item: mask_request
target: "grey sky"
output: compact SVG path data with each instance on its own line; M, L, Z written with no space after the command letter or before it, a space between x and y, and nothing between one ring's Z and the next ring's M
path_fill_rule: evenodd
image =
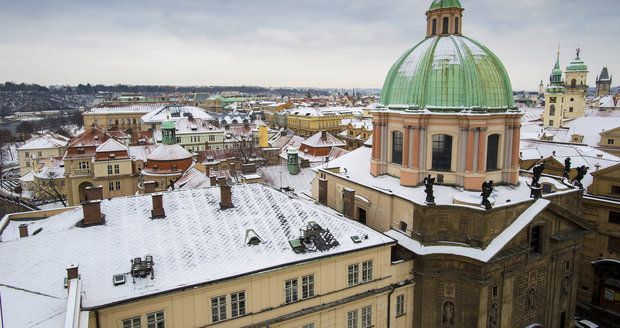
M115 1L61 1L0 0L0 81L35 82L43 84L73 84L83 82L111 84L244 85L335 87L380 87L391 65L405 51L423 38L425 31L425 12L431 0L291 0ZM558 43L562 46L561 63L564 68L574 56L574 49L580 44L583 58L590 67L590 86L604 65L608 65L611 73L620 72L620 63L617 59L620 52L620 0L461 0L465 8L463 32L484 44L497 54L508 70L515 90L525 89L536 90L540 79L547 80L553 65Z

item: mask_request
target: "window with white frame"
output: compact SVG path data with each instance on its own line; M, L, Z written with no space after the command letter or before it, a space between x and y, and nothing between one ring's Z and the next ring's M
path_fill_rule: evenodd
M359 264L353 264L348 266L348 285L350 286L357 285L359 282Z
M373 278L373 265L372 260L370 260L362 263L362 282L368 282L372 280Z
M310 324L306 324L301 327L303 328L315 328L315 324L313 323L308 323Z
M112 165L108 165L107 167L107 171L108 175L114 174L113 173L113 169Z
M109 191L113 191L114 189L114 182L110 181L108 184L108 189Z
M115 174L119 174L120 172L120 168L119 164L115 164L114 167L114 172Z
M212 321L213 323L223 321L221 320L226 320L226 296L217 296L219 297L215 297L211 298L211 307Z
M245 315L246 311L246 304L245 291L241 292L239 292L231 294L231 317L235 318L236 317Z
M135 316L137 317L134 317L122 320L122 328L141 328L141 317L139 316Z
M119 190L121 189L121 185L120 181L116 181L115 184L115 190Z
M314 287L314 275L308 275L302 277L302 299L304 299L314 297L314 292L315 294Z
M405 314L405 296L404 294L402 295L398 295L396 299L396 316L399 316Z
M358 328L358 310L355 310L347 312L347 328Z
M292 279L290 280L286 280L285 283L285 303L290 303L294 302L298 300L298 283L297 279Z
M361 309L361 318L362 328L368 328L372 326L372 306L368 306Z
M79 169L88 169L89 167L89 163L85 161L80 161L78 164Z
M165 324L164 311L160 311L156 312L146 314L147 324L147 328L165 328Z

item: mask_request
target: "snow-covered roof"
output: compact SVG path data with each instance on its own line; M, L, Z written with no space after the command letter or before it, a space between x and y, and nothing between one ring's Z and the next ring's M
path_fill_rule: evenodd
M327 132L319 131L313 135L303 141L301 144L307 146L316 148L325 147L342 147L346 146L346 143Z
M361 147L320 167L321 169L340 168L339 175L343 178L387 194L395 195L421 205L425 205L426 194L424 185L413 187L401 186L399 178L387 175L375 176L371 175L369 168L372 148L368 147ZM479 191L469 191L451 186L435 184L434 189L435 203L439 205L446 205L465 206L480 209L479 205L482 199ZM505 206L516 203L530 200L530 190L526 183L531 180L520 176L518 185L498 185L494 187L492 198L495 207ZM455 200L464 200L479 200L471 205L455 205ZM566 186L560 184L556 194L573 190ZM328 170L324 172L331 174L335 174Z
M102 144L96 148L96 152L112 152L127 151L129 147L127 147L118 141L113 138L110 138Z
M175 122L183 118L191 117L206 120L212 120L213 118L210 114L206 113L203 109L194 106L172 105L165 105L167 106L162 106L148 113L141 117L142 122L149 124L157 124L169 119L175 121Z
M18 150L34 150L38 149L61 148L67 146L69 139L61 135L57 135L45 134L46 135L39 136L26 142L25 144L18 148Z
M64 327L65 315L67 304L67 294L50 295L38 293L34 291L26 290L8 285L0 285L0 294L2 297L2 312L1 317L5 327Z
M41 179L56 179L63 178L64 180L65 167L63 166L54 166L50 167L48 166L44 166L42 170L34 175L38 178Z
M178 144L173 144L169 145L165 144L161 144L153 151L147 155L147 160L160 161L171 161L175 160L191 158L193 155L180 145Z
M138 146L129 146L129 156L130 156L132 160L137 160L146 161L149 154L154 151L157 147L156 145L140 145Z
M358 116L363 116L363 109L359 107L300 107L293 109L289 110L289 115L304 116L335 116L348 114L352 114Z
M48 218L32 221L10 221L0 236L0 286L7 286L64 299L67 293L63 285L67 264L78 263L82 284L82 305L84 309L93 309L117 302L228 279L241 275L262 272L279 267L378 246L392 244L394 240L361 224L345 218L328 208L281 193L269 187L258 184L244 184L232 186L233 209L220 210L220 187L163 193L164 219L151 219L152 196L133 196L101 201L101 210L106 216L106 224L84 228L75 225L83 219L82 210L79 206ZM299 238L299 229L307 226L312 220L333 235L338 244L322 251L294 252L288 241ZM113 286L112 275L125 274L130 270L130 259L152 255L154 262L155 279L139 278L133 283L130 275L125 285ZM43 229L36 235L19 239L18 225L28 222L30 230ZM263 242L257 245L245 245L246 229L253 229ZM31 318L50 311L46 304L29 307ZM12 298L3 298L3 306L15 307ZM352 236L361 236L362 243L353 243Z
M210 186L210 180L206 174L197 169L194 164L192 167L185 171L181 177L176 181L173 183L174 189L187 190L205 188Z
M484 249L457 245L440 245L426 246L414 239L406 235L400 231L390 230L385 234L397 240L400 245L419 255L447 254L461 256L471 258L483 262L488 262L496 255L522 230L541 212L546 208L550 201L545 199L538 199L504 230L490 242L488 246Z
M312 180L317 176L314 171L308 168L301 168L298 174L294 175L290 174L286 165L275 165L273 166L266 166L259 168L259 172L262 174L264 183L268 184L275 188L292 188L297 194L306 193L310 193Z
M93 107L82 115L96 114L125 113L148 113L152 111L165 106L161 104L135 104L133 105L109 106Z
M207 121L203 119L198 118L192 119L186 118L182 118L175 122L176 134L178 135L185 134L189 134L211 132L219 132L223 133L225 129L216 127Z

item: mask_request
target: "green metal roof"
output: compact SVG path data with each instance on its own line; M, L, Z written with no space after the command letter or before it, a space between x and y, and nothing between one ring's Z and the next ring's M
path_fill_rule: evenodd
M583 60L582 60L578 57L576 57L569 65L568 67L567 65L566 71L586 71L588 70L588 66L585 64Z
M429 9L430 10L440 9L445 8L462 8L461 4L459 0L434 0L431 5Z
M175 123L171 120L166 120L162 122L161 128L162 130L167 129L175 129Z
M514 105L513 92L508 74L500 60L487 48L478 42L467 37L455 35L429 37L409 50L392 66L385 80L381 97L381 103L388 108L399 108L416 107L421 109L425 108L434 111L446 111L450 112L468 109L481 109L493 111L512 109Z

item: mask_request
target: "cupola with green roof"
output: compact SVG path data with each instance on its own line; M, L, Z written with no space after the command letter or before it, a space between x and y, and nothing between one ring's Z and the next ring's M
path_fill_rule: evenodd
M580 52L582 51L578 48L576 51L576 58L567 66L566 71L569 72L586 72L588 71L588 67L580 57Z
M385 80L380 102L386 107L392 109L426 109L432 111L458 112L465 111L502 112L515 108L510 79L502 63L495 54L478 41L462 35L462 15L464 10L459 0L434 0L427 12L427 37L402 55L391 68Z
M167 145L171 145L176 143L176 129L174 121L168 119L164 121L163 121L161 126L162 136L162 143Z

